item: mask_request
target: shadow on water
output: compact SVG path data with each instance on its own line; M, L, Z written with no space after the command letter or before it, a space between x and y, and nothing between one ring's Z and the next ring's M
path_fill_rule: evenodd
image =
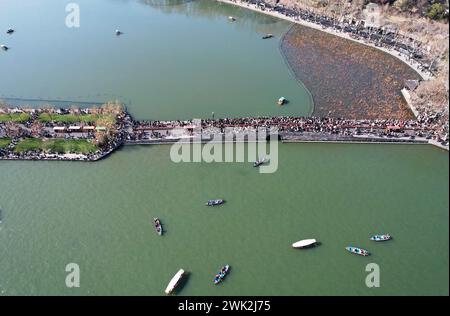
M317 242L311 245L300 248L294 248L294 250L301 250L314 249L320 247L322 244L322 242Z
M167 225L166 224L162 224L161 222L161 228L162 232L160 237L162 237L166 236L167 232L167 228L166 230Z
M191 272L188 272L186 270L183 276L180 280L177 287L176 288L172 293L174 295L179 295L187 285L191 274Z

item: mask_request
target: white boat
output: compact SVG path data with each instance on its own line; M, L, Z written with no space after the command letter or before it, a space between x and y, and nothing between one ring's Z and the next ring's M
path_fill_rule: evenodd
M258 167L264 164L265 162L266 164L266 159L267 158L263 157L261 158L260 158L253 163L254 168L255 167Z
M183 276L185 272L183 269L180 269L171 280L168 285L164 292L167 294L171 294L175 288L176 288Z
M316 239L306 239L293 243L292 246L294 248L303 248L310 247L316 244L317 243Z
M204 205L209 206L216 206L221 205L225 203L225 200L221 199L218 199L214 200L208 200L206 204Z
M388 234L385 234L381 235L374 235L369 238L373 241L379 242L383 241L387 241L393 238Z
M229 15L228 20L233 21L237 20L232 16L230 16Z
M279 106L280 104L280 106L285 104L287 101L288 100L284 97L280 97L278 101L277 102Z

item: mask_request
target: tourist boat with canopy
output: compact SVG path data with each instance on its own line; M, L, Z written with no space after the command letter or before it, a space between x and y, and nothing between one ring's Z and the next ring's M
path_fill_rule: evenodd
M345 249L351 253L362 256L369 256L370 254L371 253L367 250L360 248L351 246L347 246L349 247L345 247L347 248Z
M217 206L225 203L226 202L222 199L218 199L214 200L208 200L206 204L206 206Z
M220 272L217 274L216 275L214 279L214 284L216 284L216 285L222 282L228 273L230 269L230 267L229 265L225 265L225 266L221 268Z
M273 34L267 34L263 36L262 39L268 39L273 38Z
M154 218L153 221L155 229L158 235L162 236L163 232L163 230L161 222L158 218Z
M378 242L385 241L387 241L393 238L388 234L383 234L381 235L374 235L370 237L370 240Z

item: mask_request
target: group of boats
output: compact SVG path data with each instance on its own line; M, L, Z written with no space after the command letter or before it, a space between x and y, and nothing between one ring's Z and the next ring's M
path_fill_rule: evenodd
M165 290L166 295L172 294L175 290L180 284L182 280L186 275L186 274L185 270L181 269L172 277L172 278L169 283ZM216 285L222 282L230 271L230 265L226 264L228 265L223 266L220 270L215 276L213 281L215 285Z
M262 35L262 39L269 39L274 37L274 35L269 33L267 34L263 36ZM236 18L232 16L228 16L228 20L232 22L236 21Z
M163 235L163 227L161 222L159 218L153 218L153 225L158 235L161 236ZM221 205L225 203L225 200L221 199L214 199L212 200L208 200L205 205L208 206L217 206Z
M161 236L163 235L163 227L161 222L159 218L153 218L153 224L157 234ZM215 199L211 200L208 200L205 205L213 207L213 206L217 206L221 205L225 203L225 200L221 199Z
M301 249L313 247L317 245L317 243L316 239L304 239L306 240L301 240L292 244L293 249L294 248ZM362 256L369 256L370 254L371 253L367 250L362 248L351 246L347 246L345 249L351 253ZM377 242L387 241L393 238L388 234L382 234L378 235L378 234L370 237L370 240Z
M168 285L165 291L166 294L171 294L179 284L185 274L185 270L180 269L171 280ZM317 245L318 243L316 239L306 239L293 243L292 246L294 248L301 249L313 247ZM223 282L230 270L230 265L227 264L221 268L219 272L214 277L213 281L215 285L219 284ZM349 246L344 248L351 253L362 256L369 256L370 252L368 250L357 247ZM374 235L370 237L370 240L378 242L385 241L392 239L392 237L388 234L384 234L382 235ZM155 226L156 224L156 218L155 220Z
M177 287L185 275L185 271L181 268L174 276L169 283L165 290L165 294L171 294ZM298 249L302 249L314 247L319 244L316 239L305 239L296 242L292 244L292 247ZM227 264L221 268L219 272L214 276L213 282L215 285L219 284L224 281L230 270L230 265ZM370 252L367 250L362 248L351 246L347 246L345 249L351 253L362 256L369 256ZM393 238L388 234L378 234L370 237L370 240L377 242L387 241ZM153 219L156 232L160 235L162 235L162 225L158 217ZM224 203L224 200L209 200L205 205L210 206L220 205Z
M0 45L0 49L1 49L5 51L6 51L10 48L9 47L3 44ZM15 31L14 29L10 28L6 31L7 35L8 33L9 35L14 33Z
M351 253L362 256L369 256L371 253L367 250L362 248L351 246L347 246L345 249ZM370 240L377 242L381 242L389 240L393 238L388 234L378 234L370 237Z
M170 294L174 291L181 281L186 274L184 270L180 269L174 276L169 283L165 290L165 294ZM228 265L223 266L219 272L215 276L213 281L216 285L220 283L224 280L230 269L230 265L226 264ZM158 218L154 218L153 223L157 234L161 236L163 234L163 230L161 222ZM220 199L215 199L211 200L208 200L205 205L208 206L216 206L224 204L226 200Z
M174 276L169 283L165 290L165 294L171 294L176 288L185 275L186 274L184 270L180 269ZM213 281L216 285L220 283L224 280L230 269L230 265L226 264L228 265L223 266L219 272L215 276ZM159 218L153 218L153 224L157 234L162 237L163 231L163 227L161 222ZM206 206L217 206L225 203L225 200L221 199L217 199L213 200L209 200L206 202Z
M175 289L178 285L184 276L186 272L182 269L180 269L171 280L168 285L165 291L166 294L171 294ZM230 265L224 265L221 269L215 276L213 281L216 285L222 282L230 270ZM296 248L304 248L308 246L316 243L315 238L310 240L301 241L292 245ZM213 199L207 201L204 205L212 207L221 205L225 203L225 200L221 199ZM154 224L156 231L160 235L162 235L163 231L161 222L158 218L154 218ZM258 167L262 165L268 161L265 157L263 157L256 160L253 164L254 167Z
M171 280L166 288L165 293L170 294L175 290L184 276L186 272L181 268L174 276ZM318 243L316 239L305 239L296 242L292 244L292 248L301 249L315 247ZM223 282L230 270L230 265L227 264L221 268L219 272L214 276L213 283L216 285ZM370 252L367 250L362 248L351 246L344 248L351 253L362 256L369 256ZM387 241L393 238L388 234L378 234L370 237L370 240L377 242ZM161 222L158 218L154 218L153 221L155 229L158 235L163 235L163 230ZM213 200L209 200L206 202L206 206L216 206L224 204L226 200L220 199ZM264 163L266 160L265 158L261 158L254 162L254 166L257 167Z

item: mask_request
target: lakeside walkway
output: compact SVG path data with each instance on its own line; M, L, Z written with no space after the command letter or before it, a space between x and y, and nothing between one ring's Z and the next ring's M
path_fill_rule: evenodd
M301 12L293 9L280 6L273 6L262 1L250 0L252 1L228 0L217 0L215 1L237 6L271 16L318 30L380 50L388 54L393 56L406 64L420 75L425 81L430 79L434 76L428 69L428 61L424 60L425 55L423 52L411 47L406 43L397 42L386 37L384 39L377 34L378 30L371 35L367 36L368 32L364 28L362 33L358 27L350 23L338 22L324 16L316 16L311 12L302 10Z
M204 120L170 121L148 121L134 122L123 144L171 144L179 141L186 142L208 142L213 141L230 142L247 141L242 136L260 131L264 131L266 135L276 134L281 142L334 142L357 143L387 143L432 144L441 148L448 150L448 139L442 139L436 131L438 126L434 125L434 119L401 121L397 120L351 120L331 118L303 117L249 117L232 119L227 118L214 120L210 119Z
M410 144L431 144L448 151L449 145L448 133L443 136L438 121L440 117L431 117L414 120L354 120L335 118L305 117L256 117L160 121L136 121L125 110L114 112L115 116L108 128L98 125L104 118L99 121L82 122L93 115L89 109L83 109L84 114L57 114L69 110L55 109L20 109L7 109L0 123L0 160L42 160L97 161L106 157L123 145L172 144L179 142L246 142L263 141L276 139L285 142L377 143ZM68 118L79 119L79 122L64 123L60 121ZM22 117L22 121L6 121L5 117L14 118ZM42 119L48 115L53 116L53 120L43 122ZM72 147L80 142L85 147ZM263 134L265 138L249 137ZM105 142L98 143L99 136ZM24 148L24 143L30 146Z

